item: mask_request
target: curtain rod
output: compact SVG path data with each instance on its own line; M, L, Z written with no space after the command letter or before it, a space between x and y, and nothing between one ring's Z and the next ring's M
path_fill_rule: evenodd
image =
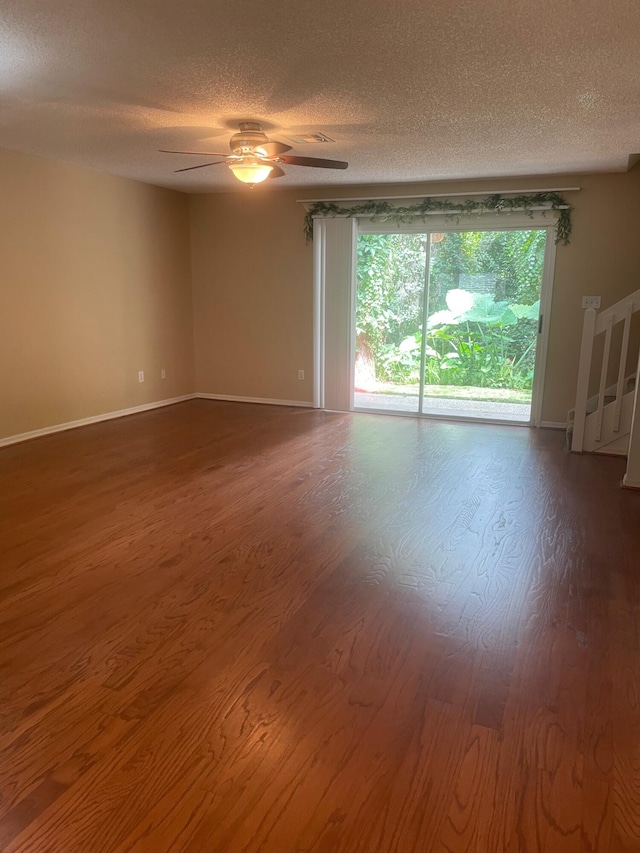
M560 188L523 189L511 190L492 190L468 192L438 193L427 193L412 195L401 195L337 198L320 198L298 199L297 203L308 204L318 202L330 202L381 201L392 201L409 199L462 197L500 195L514 195L550 192L575 192L580 191L581 187L564 187Z

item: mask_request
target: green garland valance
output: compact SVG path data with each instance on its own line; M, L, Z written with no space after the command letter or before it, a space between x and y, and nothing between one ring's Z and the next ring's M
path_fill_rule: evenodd
M428 215L435 213L441 213L457 221L464 215L520 211L530 216L542 205L548 205L549 209L559 212L556 227L556 244L568 245L572 229L571 218L571 207L557 192L541 192L521 195L508 195L494 194L481 199L470 198L466 200L454 201L444 198L426 198L414 204L402 206L396 206L386 201L368 201L343 207L335 203L319 201L312 204L307 211L305 218L304 229L307 242L313 239L313 218L318 216L329 217L367 217L377 221L399 224L410 222L418 218L425 222Z

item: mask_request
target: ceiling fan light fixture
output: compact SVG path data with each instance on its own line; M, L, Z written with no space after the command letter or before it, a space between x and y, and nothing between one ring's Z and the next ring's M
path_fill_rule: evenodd
M223 154L218 152L160 150L164 153L188 155L202 157L216 157L215 161L174 170L178 172L187 172L212 167L226 163L238 180L252 187L268 178L280 178L285 176L285 172L280 165L330 169L345 169L349 166L347 162L329 159L293 155L289 153L292 149L290 145L267 138L258 122L240 122L240 131L232 136L229 143L232 154ZM326 137L322 137L322 141L331 141Z
M237 179L246 184L254 185L267 179L274 168L272 164L252 156L247 156L230 161L228 165L231 170Z

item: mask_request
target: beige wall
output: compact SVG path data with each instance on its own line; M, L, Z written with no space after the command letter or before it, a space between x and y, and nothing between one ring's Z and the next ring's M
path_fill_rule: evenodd
M188 201L185 195L59 163L0 149L0 431L0 438L66 422L193 392L193 342L189 244ZM145 370L145 383L138 383L137 370ZM164 366L168 378L160 380L160 371Z
M312 247L306 245L302 230L303 209L295 202L300 193L252 190L247 189L235 193L190 196L194 314L196 387L198 392L287 400L310 401L312 396ZM297 380L298 369L305 369L305 381Z
M604 308L640 286L640 241L637 235L639 224L640 172L591 176L559 176L466 182L376 187L355 187L319 192L315 190L279 191L258 189L230 194L200 195L190 198L195 341L196 389L201 392L305 401L311 400L312 334L312 248L306 245L302 231L304 211L298 198L421 194L580 186L582 191L566 196L575 204L571 245L557 249L543 420L563 423L574 400L582 322L581 295L601 295ZM299 367L305 369L305 382L296 380Z

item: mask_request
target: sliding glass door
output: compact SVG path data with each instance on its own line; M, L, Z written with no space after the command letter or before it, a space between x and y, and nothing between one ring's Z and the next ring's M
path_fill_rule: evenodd
M391 233L358 233L357 244L353 401L355 409L526 423L531 422L536 368L542 321L540 305L548 237L546 228L514 228L489 230Z
M420 412L420 364L429 234L359 234L357 246L357 280L355 325L354 405L358 408L369 408L411 413Z

